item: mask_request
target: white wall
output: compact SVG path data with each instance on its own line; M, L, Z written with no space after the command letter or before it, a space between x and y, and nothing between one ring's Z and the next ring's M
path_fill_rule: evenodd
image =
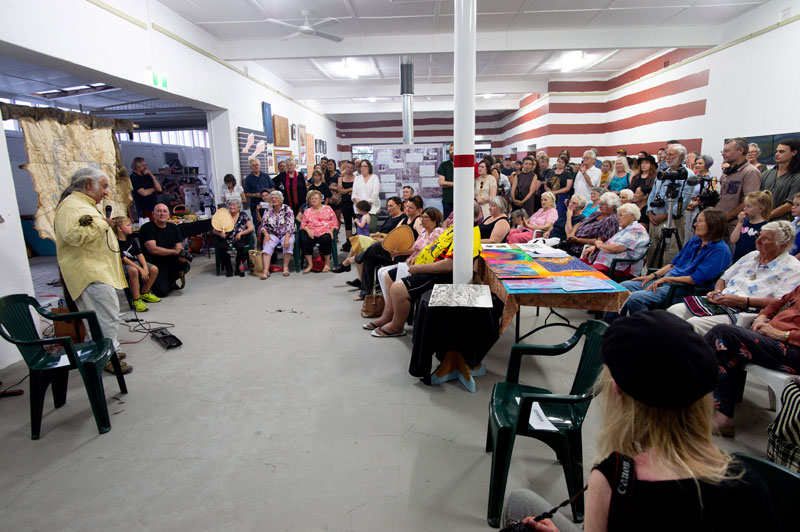
M16 200L14 183L4 130L0 127L0 215L4 219L0 226L0 246L3 250L3 269L0 278L0 295L23 293L34 295L34 290L26 253L19 211ZM15 346L3 340L0 344L0 369L5 367L22 359Z

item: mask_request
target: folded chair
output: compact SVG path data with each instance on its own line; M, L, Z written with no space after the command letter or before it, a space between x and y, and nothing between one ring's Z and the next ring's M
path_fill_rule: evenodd
M602 322L593 320L583 323L572 337L562 344L554 345L535 345L515 344L512 348L505 382L495 383L489 406L489 417L486 447L486 452L492 452L492 462L487 519L490 526L499 527L507 479L515 440L518 435L539 439L553 449L564 470L569 496L575 496L583 487L582 443L581 430L583 421L593 396L592 387L599 374L602 364L600 353L603 333L608 326ZM557 395L548 390L519 384L519 376L522 357L528 355L551 356L564 354L574 348L582 337L585 337L581 358L569 395ZM556 431L534 429L529 423L533 402L539 403L546 417L555 426ZM584 501L581 495L572 504L574 522L583 521Z
M13 294L0 298L0 336L16 345L29 368L30 383L31 439L39 439L45 393L51 384L55 409L65 405L69 370L77 369L83 380L98 429L102 435L111 429L102 379L103 368L111 361L122 393L128 393L118 358L113 348L111 340L103 337L96 314L92 311L55 314L47 311L39 305L36 299L25 294ZM40 316L54 321L87 319L93 340L74 344L70 337L40 338L30 310L32 306ZM44 346L52 346L49 350Z

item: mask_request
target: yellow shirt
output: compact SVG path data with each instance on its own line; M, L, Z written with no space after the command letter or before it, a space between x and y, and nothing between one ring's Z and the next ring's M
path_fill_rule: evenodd
M95 282L108 284L117 289L125 289L126 283L121 264L117 238L98 211L94 200L81 192L75 191L56 207L54 222L58 263L67 288L72 298L77 299L88 285ZM78 220L87 215L92 218L90 225L81 225Z

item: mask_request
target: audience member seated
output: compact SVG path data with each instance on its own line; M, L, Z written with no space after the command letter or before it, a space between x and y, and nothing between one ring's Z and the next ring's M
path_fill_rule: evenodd
M775 419L769 426L767 430L768 439L767 454L767 459L779 465L800 473L800 382L796 379L786 385L781 395L782 406Z
M620 201L622 205L629 204L634 202L634 192L630 189L625 188L619 192Z
M580 224L586 218L582 213L586 203L585 198L579 194L574 194L570 199L566 210L554 223L552 229L544 233L540 241L550 246L557 246L567 238L567 234L572 232L573 228Z
M641 215L639 222L642 226L649 230L648 202L649 194L652 189L648 186L640 186L635 189L633 203L640 209Z
M603 336L602 355L605 366L598 380L601 419L596 461L589 478L586 494L585 530L698 530L711 531L778 530L777 519L767 489L761 479L715 444L712 434L711 395L717 380L717 364L712 350L703 345L702 339L685 323L663 311L652 311L622 320L611 326ZM529 490L512 492L504 506L503 527L520 522L528 524L531 530L551 532L577 532L583 529L559 512L550 519L535 521L534 517L550 510L554 505Z
M618 277L625 277L632 278L639 275L644 264L644 255L651 240L647 231L638 221L640 214L639 208L632 204L626 204L618 207L617 212L620 230L607 241L597 240L585 249L582 260L591 265L596 269L608 275L611 262L615 259L630 259L642 257L642 259L634 263L629 262L616 265L614 275Z
M537 211L527 220L523 219L522 227L510 230L508 238L508 243L523 243L528 242L533 238L549 231L553 228L553 224L557 221L559 214L555 206L555 195L550 192L544 192L541 197L541 201L542 207Z
M324 259L325 264L322 272L330 272L330 262L333 245L334 232L338 227L338 221L334 212L329 206L323 204L323 194L316 190L307 192L306 201L308 208L304 211L300 229L300 245L308 266L303 270L304 274L310 273L313 266L313 249L315 245L319 245L319 253Z
M505 242L510 230L510 221L507 215L508 209L508 203L501 197L495 196L489 199L489 217L484 219L478 226L482 243L498 243Z
M800 285L800 262L788 253L796 232L790 222L783 220L769 223L763 227L756 243L757 250L746 255L736 262L724 272L712 291L698 301L691 297L670 307L669 312L687 320L699 334L706 334L714 325L731 323L748 328L756 316L757 309L762 309ZM704 315L711 311L714 315Z
M590 203L586 205L583 211L584 216L588 217L589 216L598 210L599 206L600 198L604 192L604 189L601 187L592 187L590 190Z
M800 373L800 285L791 292L786 294L763 309L755 319L750 329L727 324L714 326L705 336L706 343L716 352L719 369L719 380L717 384L715 403L716 410L714 421L716 431L724 437L733 437L735 432L733 419L735 406L743 376L744 367L748 364L755 364L773 370L794 374Z
M384 249L381 241L371 245L362 254L355 257L359 272L357 287L360 287L360 294L353 299L360 302L373 290L376 272L383 266L405 261L413 250L411 249L398 253L391 253ZM407 225L412 229L415 240L419 235L423 228L419 214L422 210L423 200L418 196L413 196L406 201L404 213L407 217L396 226ZM346 283L352 286L356 285L353 281Z
M139 238L144 247L143 251L147 262L154 264L158 269L158 274L151 290L157 297L166 297L171 290L181 290L185 285L185 275L190 269L189 261L191 257L188 251L183 249L183 239L177 225L168 222L170 214L167 206L162 203L155 206L153 212L154 220L143 225L139 232ZM181 285L176 284L180 278Z
M528 218L529 215L525 209L517 209L512 211L509 215L510 220L512 229L524 228L524 223Z
M232 266L230 253L232 249L236 249L236 262L235 273L244 278L248 260L247 247L249 243L249 235L254 232L254 226L247 214L241 210L242 205L240 199L232 198L227 202L227 207L234 222L234 228L230 232L211 230L217 236L216 244L221 254L222 263L226 273L226 277L232 277L234 273Z
M607 312L605 320L610 323L620 315L625 316L645 309L649 306L661 304L667 300L671 284L678 284L676 298L680 300L691 293L694 287L707 284L720 276L730 263L731 252L725 239L727 235L727 224L725 212L710 207L699 214L696 223L695 236L687 242L683 248L670 263L653 273L623 282L622 286L632 292L619 313Z
M158 274L158 269L155 265L147 263L141 250L135 239L128 239L132 232L131 220L125 216L113 218L114 227L117 237L124 270L127 277L131 293L133 307L138 312L144 312L150 310L144 302L151 303L161 302L161 299L150 292Z
M738 215L737 223L731 233L730 238L731 243L735 245L733 252L733 262L737 261L744 256L756 249L756 241L762 229L768 222L773 205L771 191L754 191L745 196L743 209Z
M365 330L372 330L372 336L380 338L405 336L404 325L411 308L411 301L419 298L436 284L452 284L453 258L453 225L420 252L415 261L408 269L408 276L400 280L395 280L398 269L388 272L385 284L388 288L384 293L384 311L379 318L362 326ZM477 226L473 226L473 259L479 255L481 249L480 234ZM481 208L474 203L473 220L477 221L481 214Z
M441 227L442 219L442 214L437 208L426 208L421 216L423 223L423 227L418 236L411 249L406 253L396 254L397 258L401 255L408 255L407 260L390 265L381 267L378 271L377 275L380 285L382 294L387 293L389 280L388 273L396 269L397 271L394 275L394 280L400 280L408 276L408 267L412 265L421 251L439 237L445 230Z
M295 218L291 207L283 203L283 195L279 190L275 190L270 193L269 198L270 205L263 213L259 231L262 241L263 272L260 279L267 279L270 275L269 269L273 255L277 246L280 245L283 251L283 276L290 276L289 264L293 255L295 236Z
M585 245L592 245L598 240L605 242L611 238L619 229L619 222L615 213L620 204L619 196L609 191L601 196L598 203L598 210L577 225L573 227L572 233L568 234L566 242L560 246L573 256L580 257Z

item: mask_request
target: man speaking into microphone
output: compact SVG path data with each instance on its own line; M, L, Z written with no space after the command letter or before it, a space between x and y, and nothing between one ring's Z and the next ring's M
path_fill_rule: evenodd
M94 311L97 316L103 335L111 340L119 358L124 358L118 339L119 313L119 302L116 290L124 289L126 284L118 251L118 245L110 217L109 206L104 219L96 207L108 193L108 179L100 169L89 167L77 171L72 175L69 185L63 192L55 212L55 227L57 259L68 292L81 311ZM123 374L131 373L133 367L120 361ZM109 363L105 369L113 374L113 366Z

